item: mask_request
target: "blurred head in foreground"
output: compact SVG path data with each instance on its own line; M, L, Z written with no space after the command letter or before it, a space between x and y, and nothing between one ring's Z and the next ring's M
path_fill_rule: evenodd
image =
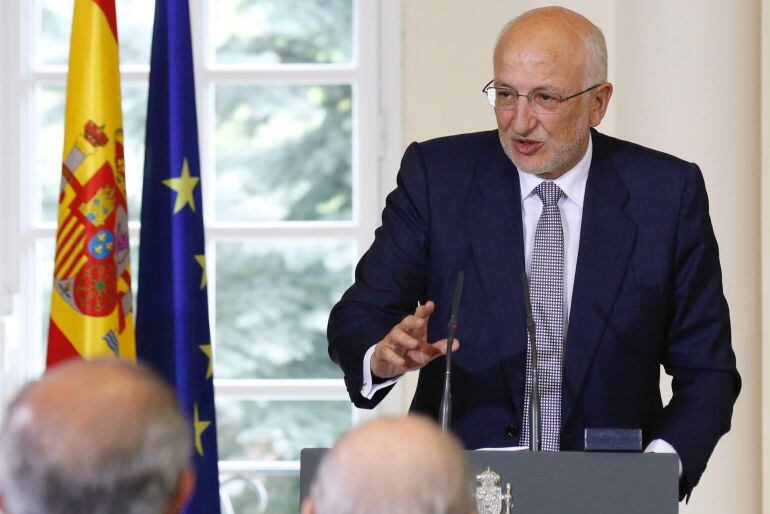
M178 406L174 392L155 374L138 365L113 361L88 362L79 361L59 365L40 380L27 384L8 407L0 436L0 497L8 514L166 514L179 512L193 492L194 474L190 467L192 446L189 425Z
M324 457L318 469L308 499L303 503L302 514L352 514L365 512L369 514L468 514L474 511L471 492L472 482L460 443L452 436L444 433L430 420L415 415L402 418L382 418L363 425L345 434Z

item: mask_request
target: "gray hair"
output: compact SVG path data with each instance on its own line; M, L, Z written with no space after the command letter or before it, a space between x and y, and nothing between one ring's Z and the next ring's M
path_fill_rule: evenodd
M132 364L106 361L60 365L42 380L26 385L9 406L0 435L0 491L9 514L161 514L168 511L183 474L190 466L192 444L189 424L179 407L173 390L160 378L145 368ZM72 398L61 405L56 402L57 387L59 397L74 389ZM76 384L62 393L60 383L65 376L64 384Z
M315 505L315 514L355 514L363 512L370 514L469 514L474 511L472 499L472 479L460 445L456 438L441 432L435 424L426 418L411 416L405 418L381 418L361 426L342 437L335 447L325 455L316 473L309 495Z
M596 84L606 82L608 77L608 53L605 38L602 31L595 25L591 22L591 29L584 39L587 57L586 78L585 87L590 87Z

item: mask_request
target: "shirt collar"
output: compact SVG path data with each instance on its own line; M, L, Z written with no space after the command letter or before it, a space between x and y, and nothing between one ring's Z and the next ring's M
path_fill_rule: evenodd
M553 181L564 193L567 197L582 208L583 204L586 186L592 155L592 139L589 137L588 147L584 155L581 159L575 166ZM523 200L534 193L534 189L545 180L535 175L517 170L520 182L521 198Z

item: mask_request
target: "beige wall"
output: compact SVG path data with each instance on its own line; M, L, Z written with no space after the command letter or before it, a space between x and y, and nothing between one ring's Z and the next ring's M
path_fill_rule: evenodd
M744 384L735 412L732 431L721 441L689 505L682 507L682 513L760 513L762 498L761 390L760 255L760 0L725 2L718 0L648 0L641 2L602 0L556 2L585 14L606 32L610 57L610 78L616 88L607 118L600 128L607 133L654 147L698 163L703 170L711 202L711 215L720 246L726 296L731 308L733 342ZM547 2L484 0L404 0L404 143L448 134L494 128L494 117L479 90L492 76L491 53L499 29L511 16ZM770 118L765 104L765 121Z
M762 378L762 456L763 513L770 513L770 462L770 332L766 320L770 320L770 222L770 156L770 0L762 0L761 19L761 100L761 174L762 180L761 195L762 245L761 250L762 262Z

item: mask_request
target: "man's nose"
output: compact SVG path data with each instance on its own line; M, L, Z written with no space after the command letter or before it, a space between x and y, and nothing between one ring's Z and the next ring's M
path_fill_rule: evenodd
M513 119L511 125L514 131L519 134L527 134L534 129L538 122L536 113L532 109L528 101L526 96L521 96L517 99L516 106L513 110L512 115Z

